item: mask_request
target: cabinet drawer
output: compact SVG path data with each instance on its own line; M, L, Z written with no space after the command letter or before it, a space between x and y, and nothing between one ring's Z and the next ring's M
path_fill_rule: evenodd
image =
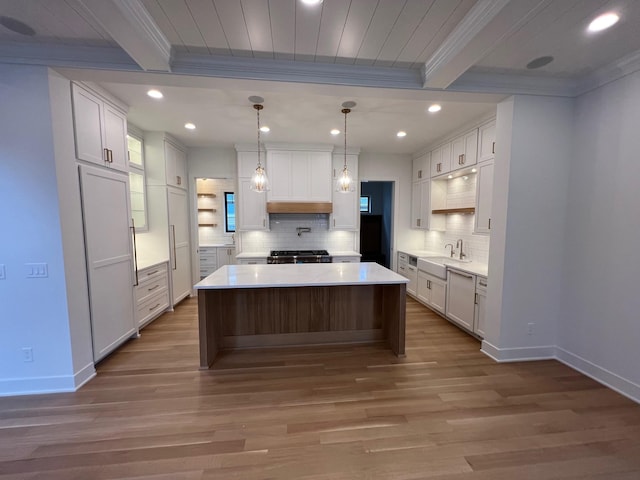
M484 277L478 276L476 279L476 289L478 290L482 290L486 291L488 283L488 279Z
M138 282L140 286L149 282L152 282L159 278L163 276L166 277L167 275L167 270L166 263L158 266L144 269L138 272Z
M254 258L250 259L241 259L236 262L240 265L264 264L268 263L267 262L266 258Z
M400 262L404 262L408 263L408 255L404 253L400 252L399 254L398 252L398 261Z
M139 303L137 308L136 317L139 326L145 324L158 316L169 307L169 293L167 288L149 297L143 302Z
M159 292L163 291L168 290L168 278L165 273L163 276L157 277L151 281L139 284L136 288L136 301L138 305L144 302L149 298L155 295Z

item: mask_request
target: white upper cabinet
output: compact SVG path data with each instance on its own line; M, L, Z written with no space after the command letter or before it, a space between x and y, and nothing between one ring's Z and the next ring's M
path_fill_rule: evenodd
M482 162L478 167L476 190L475 233L481 233L486 234L490 233L491 225L492 195L493 188L494 162Z
M455 138L451 143L451 171L477 164L477 154L478 130L474 129L473 131Z
M333 154L333 173L332 177L333 211L330 224L331 228L337 230L357 230L359 225L359 192L358 169L358 155L347 154L347 165L352 177L352 181L355 182L355 188L353 192L337 192L333 186L342 172L344 164L344 155L338 154Z
M412 182L411 227L411 228L428 230L430 228L431 210L431 200L430 193L431 181L427 179L427 180L419 182Z
M430 176L430 162L431 154L430 152L413 160L413 170L412 181L414 182L429 178Z
M482 162L494 159L495 155L495 147L496 129L495 120L479 127L478 142L478 162Z
M267 201L294 202L332 202L332 164L331 153L327 151L267 150L268 175L271 189L267 194Z
M431 177L438 176L447 173L451 170L451 143L446 143L435 149L431 153Z
M165 151L166 171L166 183L168 186L172 186L183 189L187 189L187 160L186 153L175 145L165 140L164 147Z
M236 193L236 203L237 207L236 216L236 231L264 230L268 230L268 226L266 206L266 193L255 192L250 189L251 177L256 170L258 157L257 151L237 151L238 186ZM261 163L267 171L267 175L271 183L272 173L263 158Z
M129 170L126 137L127 129L126 112L120 108L112 104L106 99L76 84L72 84L73 110L73 115L75 135L76 157L81 160L125 172Z

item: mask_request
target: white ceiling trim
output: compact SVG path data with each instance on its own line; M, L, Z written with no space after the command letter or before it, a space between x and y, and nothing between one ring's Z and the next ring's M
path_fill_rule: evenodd
M171 45L142 3L138 0L77 0L80 6L107 31L116 42L146 71L154 71L171 72Z
M640 70L640 50L623 57L593 72L585 78L579 81L574 91L574 95L578 96L630 74Z
M470 55L463 68L451 68L452 62L476 37L500 12L511 0L479 0L433 54L425 63L422 68L424 83L424 88L446 88L466 70L474 64L478 59L476 55ZM483 54L486 49L482 47Z
M480 92L487 93L510 94L544 95L570 97L575 96L576 84L574 80L563 78L500 73L477 72L471 69L460 76L446 91Z
M141 71L139 65L119 47L99 46L74 46L49 44L49 45L26 43L0 43L0 62L13 64L36 65L77 68L91 68L103 70Z
M173 73L205 76L238 78L242 79L340 85L405 89L422 89L420 73L417 69L397 68L316 63L308 62L279 60L239 58L226 56L215 56L180 53L175 53L172 64Z

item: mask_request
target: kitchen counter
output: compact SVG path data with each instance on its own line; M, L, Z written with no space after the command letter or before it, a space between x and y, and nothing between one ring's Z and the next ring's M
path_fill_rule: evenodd
M471 260L470 262L465 262L457 263L454 265L447 265L447 268L456 269L456 270L484 277L488 277L488 264ZM398 250L398 252L402 252L419 258L432 257L447 257L446 253L441 253L424 250ZM456 260L455 256L452 260Z
M197 284L201 368L210 368L220 350L237 348L294 345L310 345L326 343L368 343L386 341L396 356L404 355L405 347L406 278L377 264L361 263L226 265L207 277Z
M266 259L269 255L270 257L270 252L243 252L236 254L236 258L239 259L249 259L262 258Z

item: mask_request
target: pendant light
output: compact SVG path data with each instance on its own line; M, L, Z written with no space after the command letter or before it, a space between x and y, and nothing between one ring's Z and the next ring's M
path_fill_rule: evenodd
M356 103L352 101L347 101L342 104L342 109L341 111L344 115L344 163L343 168L336 181L336 191L342 193L349 193L355 191L355 183L348 169L347 162L347 114L351 112L351 108L355 107Z
M270 188L268 178L265 170L261 163L261 155L260 136L261 132L260 125L260 111L265 107L261 104L264 102L264 98L257 96L250 96L249 101L253 102L253 107L256 111L257 117L257 152L258 158L257 167L251 179L250 186L251 190L258 193L263 193L271 189Z

